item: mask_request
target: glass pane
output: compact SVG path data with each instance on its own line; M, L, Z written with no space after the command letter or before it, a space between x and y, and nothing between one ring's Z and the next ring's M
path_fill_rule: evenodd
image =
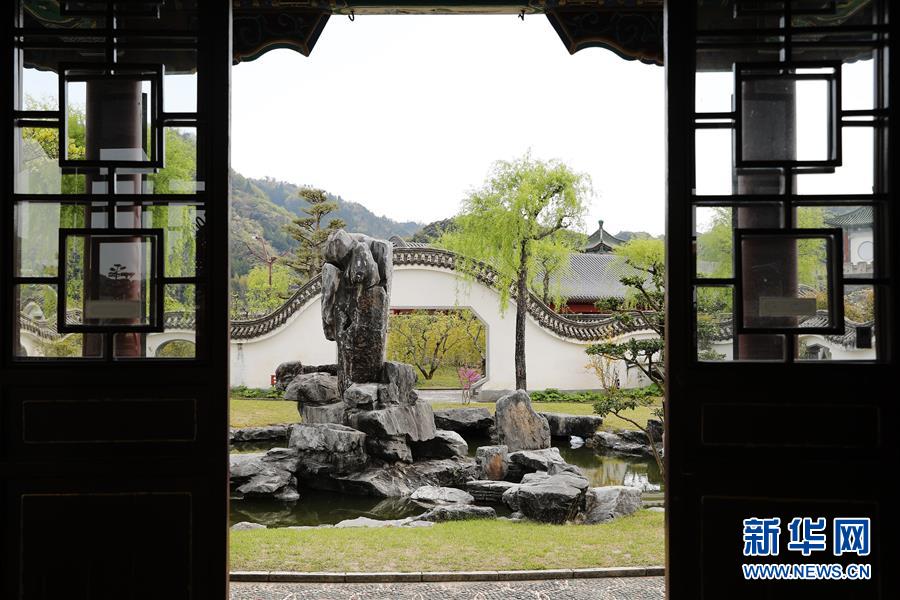
M836 153L831 146L835 116L832 111L833 83L825 79L796 80L789 76L766 76L741 82L741 103L742 159L749 161L820 161L836 158Z
M814 361L821 360L877 360L877 351L875 343L876 320L875 309L875 292L872 286L854 285L845 287L844 294L845 329L842 335L799 335L797 342L797 359Z
M86 180L84 174L63 174L58 162L59 154L59 130L55 127L28 127L16 129L17 158L14 191L20 194L81 194L85 192Z
M63 109L67 119L67 144L64 158L69 161L98 160L112 164L126 162L143 163L159 159L157 148L158 144L156 127L160 108L157 97L161 66L155 65L128 68L118 67L113 77L102 67L90 65L66 68L64 73L66 94ZM119 174L131 174L146 171L121 168ZM90 147L85 143L90 140Z
M196 357L196 286L192 284L164 285L165 304L164 331L145 334L124 333L115 335L114 354L116 358L146 358L191 359Z
M733 234L732 211L731 207L697 207L695 212L696 260L698 277L729 278L733 273Z
M155 238L151 236L70 234L65 238L66 264L64 279L66 286L65 308L67 325L111 327L120 326L150 326L154 324L156 315L156 279Z
M84 226L86 205L36 202L18 202L15 206L15 216L16 232L15 241L16 275L27 277L56 277L58 270L59 234L60 227L77 228Z
M711 287L695 287L695 307L697 318L697 359L701 361L713 361L734 360L733 349L734 344L733 325L733 286Z
M197 158L197 135L196 128L186 127L165 128L165 167L152 174L147 176L144 186L144 193L163 194L193 194L204 189L203 181L198 181Z
M195 205L174 204L166 206L153 206L146 209L144 227L164 229L165 255L165 276L170 277L193 277L196 273L197 237L199 233L198 223L202 222L204 212Z
M828 284L828 238L822 237L801 238L789 235L754 235L741 237L743 301L742 321L744 327L753 329L814 328L831 327L835 325L829 315L831 289Z
M875 62L872 58L873 51L869 50L863 56L867 59L844 63L841 68L842 80L842 110L863 110L875 108L874 98L875 92Z
M870 278L874 276L875 258L874 233L875 210L874 206L805 206L796 208L797 226L801 228L840 228L842 232L842 270L845 277L858 278Z
M874 129L869 127L843 127L842 132L842 166L838 167L831 173L799 173L796 177L796 185L797 193L803 195L869 194L874 193Z
M59 333L57 329L57 290L55 285L37 284L15 286L15 303L18 307L18 342L14 350L14 356L21 358L94 358L102 356L103 348L103 336L97 334Z
M695 112L729 112L733 110L734 76L730 69L721 71L697 71L695 83L696 88L695 101Z
M695 150L696 156L695 195L731 195L733 187L732 131L723 129L702 129L696 131Z

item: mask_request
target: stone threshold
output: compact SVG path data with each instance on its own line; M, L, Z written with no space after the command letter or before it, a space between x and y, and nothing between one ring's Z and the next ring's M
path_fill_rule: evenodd
M230 581L235 582L321 583L386 583L409 582L460 582L483 581L515 581L561 579L587 579L594 578L663 576L666 570L661 565L647 567L629 567L537 570L421 572L302 572L280 571L234 571L230 573Z

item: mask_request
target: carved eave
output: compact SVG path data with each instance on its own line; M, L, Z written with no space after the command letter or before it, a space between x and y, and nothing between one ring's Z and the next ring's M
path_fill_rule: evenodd
M405 14L545 14L570 53L589 47L600 47L608 49L625 59L661 65L663 56L662 23L663 0L634 0L624 3L618 0L531 0L516 2L471 2L430 0L419 1L367 2L332 0L234 0L234 63L253 60L271 49L288 48L309 56L330 15Z
M546 15L552 25L571 54L588 47L600 47L610 50L625 60L638 60L647 64L663 65L663 15L661 1L658 8L647 2L642 9L608 8L578 8L564 7L547 10Z
M234 8L233 15L233 64L257 59L268 51L280 48L287 48L298 52L305 56L309 56L331 14L318 9L266 9L257 7L244 9Z

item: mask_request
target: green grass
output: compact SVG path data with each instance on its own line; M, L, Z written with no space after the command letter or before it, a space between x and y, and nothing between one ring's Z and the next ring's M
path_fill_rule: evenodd
M491 520L479 520L444 523L429 528L339 529L330 528L302 530L278 529L231 532L231 570L275 570L341 572L348 571L445 571L606 567L664 565L664 529L662 513L640 511L634 515L599 525L552 525Z
M455 367L440 367L434 374L432 379L428 380L417 370L418 379L416 387L420 389L458 389L461 387L457 372Z
M553 412L577 415L593 415L593 404L583 403L569 403L565 402L553 403L533 402L532 406L538 412ZM638 407L633 410L624 411L623 415L645 426L647 419L653 417L652 411L654 407ZM636 430L636 426L624 420L609 414L604 420L602 429L607 430L621 429ZM463 407L458 403L451 403L441 402L432 404L434 410ZM467 406L487 408L492 414L495 409L494 403L484 403L474 402Z
M300 421L296 403L292 401L260 400L231 397L231 427L244 427L259 426L280 423L295 423ZM584 403L547 403L533 402L533 408L539 412L557 412L578 415L593 415L593 405ZM604 420L603 430L623 429L632 430L637 429L634 425L610 414ZM627 411L623 414L644 425L648 418L652 417L652 407L639 407L633 410ZM464 406L459 403L436 402L432 405L435 410L450 408L460 408ZM483 407L493 413L495 408L494 404L473 402L468 407Z
M286 423L297 423L300 419L296 402L280 400L260 400L232 397L230 403L230 418L231 426L236 428Z

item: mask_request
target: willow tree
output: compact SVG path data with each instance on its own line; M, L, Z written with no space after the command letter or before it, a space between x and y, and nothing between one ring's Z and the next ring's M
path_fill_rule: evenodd
M539 270L539 257L548 251L547 246L556 243L564 245L557 233L567 228L581 226L586 210L586 202L591 193L590 181L587 175L578 173L559 161L541 161L528 154L512 161L499 161L494 164L486 182L463 201L461 212L454 219L455 227L443 234L438 244L460 255L459 269L473 277L479 270L481 262L496 270L501 313L505 310L511 298L516 299L515 345L515 376L517 389L527 389L525 350L525 329L529 284L534 281ZM571 246L562 250L571 253Z

